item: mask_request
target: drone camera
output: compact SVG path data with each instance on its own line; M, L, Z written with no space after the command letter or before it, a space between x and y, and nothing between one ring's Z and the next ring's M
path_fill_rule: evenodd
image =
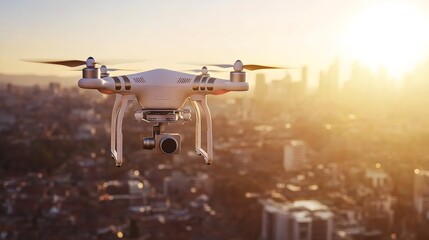
M180 135L177 133L166 133L164 134L156 135L155 138L155 152L167 154L176 154L180 153L181 149L180 140Z
M177 133L166 133L164 134L159 134L154 136L156 137L147 137L142 140L143 148L147 150L151 150L155 149L155 152L169 155L170 154L176 154L180 153L181 149L180 140L180 135Z

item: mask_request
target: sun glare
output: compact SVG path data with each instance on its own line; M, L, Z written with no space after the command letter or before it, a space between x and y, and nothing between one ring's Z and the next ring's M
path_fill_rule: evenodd
M428 53L428 47L427 43L429 39L427 18L416 9L411 6L399 4L384 4L369 8L356 16L349 27L345 40L347 50L351 57L362 62L370 67L374 70L381 66L385 67L393 77L399 77L405 72L410 70L419 62L425 59Z

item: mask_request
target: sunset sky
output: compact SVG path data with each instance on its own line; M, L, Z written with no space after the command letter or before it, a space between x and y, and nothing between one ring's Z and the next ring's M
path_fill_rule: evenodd
M11 74L27 74L68 76L76 74L63 67L21 62L20 59L86 59L89 55L99 59L130 59L147 60L144 62L118 66L137 68L143 71L154 68L189 69L189 65L179 63L231 63L240 58L244 63L295 66L309 65L311 85L317 85L319 71L326 69L338 56L341 63L341 76L343 80L347 79L352 61L359 60L374 69L383 64L393 76L399 78L404 72L411 71L416 63L422 62L429 57L429 0L390 1L372 0L327 0L281 1L226 0L210 1L194 0L172 1L112 0L102 1L16 0L12 1L0 0L0 73ZM268 76L272 79L284 76L284 71L275 70Z

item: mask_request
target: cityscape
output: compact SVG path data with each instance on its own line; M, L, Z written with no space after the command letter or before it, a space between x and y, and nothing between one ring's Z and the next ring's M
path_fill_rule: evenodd
M209 167L194 151L195 119L183 125L168 125L167 131L180 133L182 137L181 154L163 155L142 149L142 139L152 133L151 124L134 121L133 114L139 107L136 101L129 107L124 119L124 165L118 169L110 156L110 120L114 97L63 85L59 80L27 86L15 84L12 77L0 75L0 239L203 239L314 240L376 240L399 239L420 240L429 239L429 126L429 60L419 64L396 85L386 69L373 70L358 62L353 63L351 74L346 80L340 77L341 58L336 58L329 67L320 71L318 79L310 79L308 72L312 65L302 67L298 78L286 72L282 79L271 79L262 73L257 73L249 93L233 93L218 97L209 97L209 105L213 115L214 161ZM318 81L318 88L309 88L309 81Z

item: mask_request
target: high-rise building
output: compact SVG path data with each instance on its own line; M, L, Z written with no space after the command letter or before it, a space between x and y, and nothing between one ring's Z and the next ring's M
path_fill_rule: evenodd
M55 95L58 95L61 91L61 87L60 83L52 82L50 82L48 86L49 92Z
M394 219L394 206L397 201L396 197L388 194L378 194L366 197L363 202L363 215L365 227L368 231L377 230L384 234L388 234L391 230L393 225Z
M277 103L277 104L281 103L285 103L291 96L291 91L290 87L292 82L291 76L290 75L286 75L284 79L274 80L269 83L267 90L267 95L266 100L271 103Z
M334 63L331 64L327 71L322 71L320 72L319 85L319 92L322 96L327 97L331 97L335 96L338 92L339 82L339 62L338 58L337 58Z
M303 66L301 72L301 81L299 83L299 96L302 96L306 94L308 81L308 70L307 66Z
M348 81L344 83L343 89L350 98L355 98L361 96L367 96L373 93L374 87L374 78L373 73L370 68L358 62L355 62L352 64L351 77ZM361 101L361 99L357 98L356 101Z
M307 161L307 146L305 142L301 140L291 140L291 141L287 143L284 147L283 156L283 164L285 171L293 171L301 169Z
M261 101L265 100L266 97L268 92L268 88L267 84L265 80L265 75L260 73L259 73L257 74L256 75L256 80L254 92L254 96L255 100L259 101L263 100Z
M386 188L390 189L389 187L391 184L391 179L390 177L384 170L380 169L367 169L365 173L365 178L369 181L371 186L375 189Z
M425 170L417 169L415 170L414 181L414 206L417 212L418 216L418 220L421 222L425 222L429 223L429 171Z
M260 200L263 206L261 240L332 240L334 231L333 220L334 215L328 207L317 201L311 200L303 200L292 202L282 203L276 202L271 199Z

